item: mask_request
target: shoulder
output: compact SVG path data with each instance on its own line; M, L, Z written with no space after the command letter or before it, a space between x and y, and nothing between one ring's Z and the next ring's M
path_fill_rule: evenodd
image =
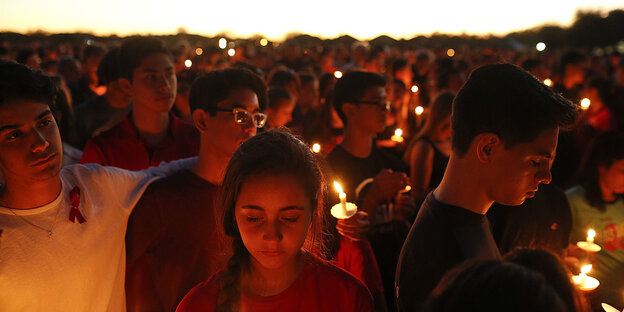
M175 312L196 311L214 311L216 307L219 286L223 270L221 270L213 275L211 278L197 285L186 294L178 306Z
M314 257L308 262L306 269L308 275L314 277L322 287L321 288L329 292L335 292L356 293L360 295L370 295L365 285L358 279L345 271L326 261Z
M577 185L565 191L565 194L571 204L574 203L578 203L585 200L585 193L586 193L584 189L581 185Z

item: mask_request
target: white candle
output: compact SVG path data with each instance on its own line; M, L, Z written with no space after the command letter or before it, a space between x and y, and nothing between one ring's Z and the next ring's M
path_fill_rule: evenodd
M334 186L337 191L339 194L340 202L342 209L342 215L346 216L347 215L347 211L346 192L345 194L341 186L338 182L334 181Z
M391 138L392 141L399 143L403 142L404 140L402 136L403 132L402 129L398 128L397 128L394 133L394 134Z
M596 234L595 230L591 229L587 231L589 232L588 233L587 236L586 241L590 243L594 243L594 239L596 235Z
M582 267L579 275L572 276L573 281L577 286L580 290L587 291L591 291L597 288L600 284L597 279L587 275L592 268L591 264Z

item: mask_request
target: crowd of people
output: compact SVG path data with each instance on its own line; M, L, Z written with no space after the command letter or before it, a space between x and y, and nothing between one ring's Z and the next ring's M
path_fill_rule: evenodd
M159 38L138 36L113 44L89 43L79 47L36 45L30 47L5 45L0 50L0 290L0 311L329 311L600 311L602 302L624 309L624 107L624 57L617 53L598 55L574 50L545 52L505 49L401 49L358 42L349 47L246 44L230 43L231 50L180 43L169 46ZM588 263L600 284L596 290L581 291L570 278ZM359 208L350 218L334 218L331 207L346 200ZM592 229L601 251L591 254L576 246Z

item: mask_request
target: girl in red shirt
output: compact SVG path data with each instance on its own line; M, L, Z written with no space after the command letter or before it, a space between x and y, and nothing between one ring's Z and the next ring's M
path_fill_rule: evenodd
M176 311L373 311L372 298L366 287L357 278L313 255L322 252L322 241L321 237L323 222L322 196L325 189L323 175L314 154L306 145L288 132L273 130L258 135L246 141L233 155L228 165L222 187L221 205L224 209L223 225L225 234L233 238L233 254L228 263L227 267L191 290L179 305Z

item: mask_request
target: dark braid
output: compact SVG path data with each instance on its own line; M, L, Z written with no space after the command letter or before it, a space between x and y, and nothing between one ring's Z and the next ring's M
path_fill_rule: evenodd
M243 268L249 260L249 254L242 241L242 240L239 234L232 242L233 255L232 255L227 264L227 269L222 276L220 282L220 289L217 300L216 312L223 312L238 311L238 306L240 294L240 280L241 272Z

